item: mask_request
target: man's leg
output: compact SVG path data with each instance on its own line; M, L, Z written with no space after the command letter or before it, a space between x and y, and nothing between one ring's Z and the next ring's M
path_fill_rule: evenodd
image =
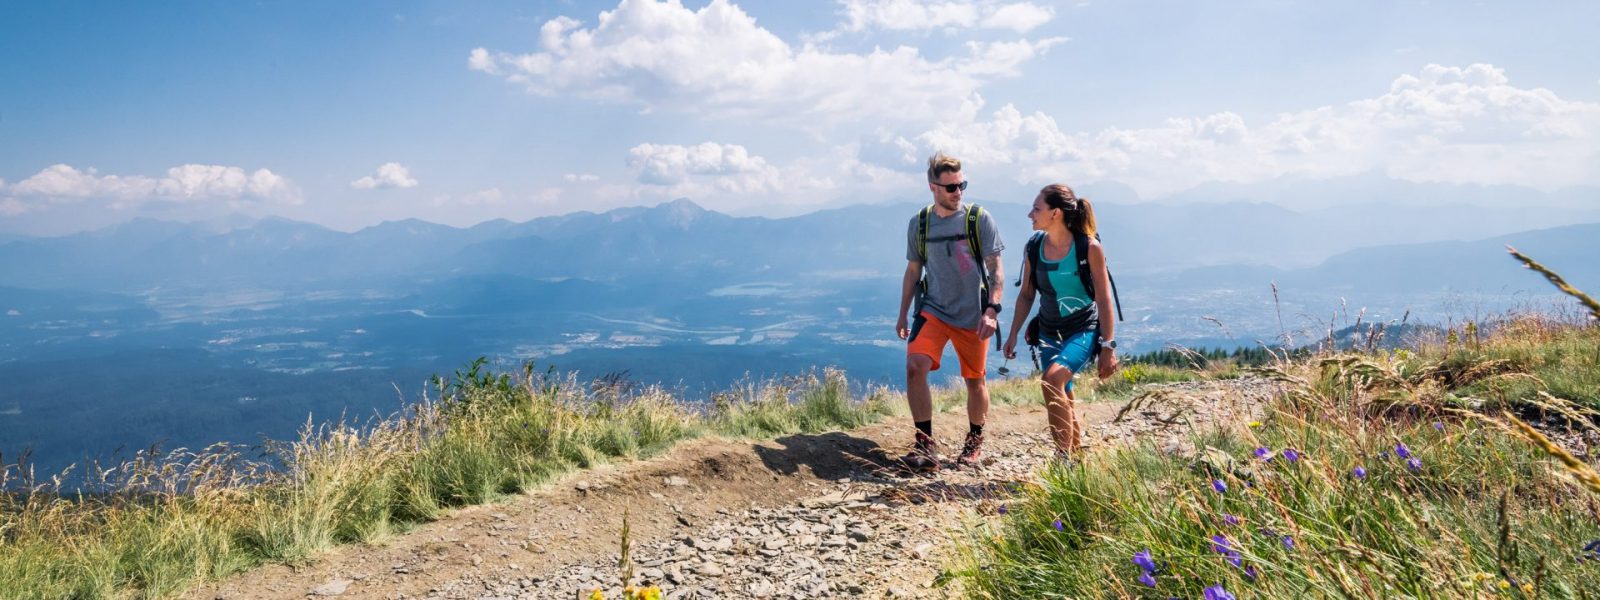
M967 411L969 419L969 429L956 463L961 466L968 467L979 465L984 437L984 427L990 402L986 379L987 343L978 337L975 330L961 330L952 335L952 342L957 351L962 376L967 389Z
M923 354L908 354L906 366L906 392L908 403L914 422L923 422L932 420L933 409L929 381L929 374L934 361L928 356Z
M908 404L917 430L914 448L900 460L912 470L935 470L939 468L937 445L932 436L933 403L928 379L930 371L939 370L939 358L948 339L948 329L936 318L919 316L919 326L914 326L912 337L907 348L907 364L906 391Z
M981 450L984 440L984 426L990 399L985 377L965 377L968 400L969 431L956 461L959 466L974 467L981 462Z
M970 423L980 427L986 423L986 416L990 406L990 395L986 383L986 378L980 377L976 378L964 378L967 390L967 410Z

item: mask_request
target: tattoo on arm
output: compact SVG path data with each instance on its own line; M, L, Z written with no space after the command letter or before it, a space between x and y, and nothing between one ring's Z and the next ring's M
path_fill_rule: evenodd
M985 257L985 264L991 289L997 289L1003 285L1003 277L1001 259L999 255Z

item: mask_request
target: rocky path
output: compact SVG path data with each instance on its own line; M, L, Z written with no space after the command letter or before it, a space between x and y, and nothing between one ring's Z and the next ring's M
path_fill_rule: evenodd
M377 545L342 548L300 570L275 565L191 592L189 599L344 597L349 598L584 598L597 587L616 599L622 583L617 561L624 512L628 515L635 581L660 585L666 598L868 598L941 596L930 588L952 551L951 536L964 521L992 517L1022 483L1033 481L1050 454L1042 405L991 410L984 465L977 469L945 469L932 476L908 476L889 466L888 456L898 456L907 446L909 425L898 420L848 432L791 436L764 443L706 440L685 444L663 457L574 474L537 492L492 505L470 508ZM1091 448L1146 439L1171 452L1184 452L1191 428L1254 418L1273 386L1257 379L1149 386L1136 404L1083 404ZM959 412L936 416L936 425L950 452L966 429Z

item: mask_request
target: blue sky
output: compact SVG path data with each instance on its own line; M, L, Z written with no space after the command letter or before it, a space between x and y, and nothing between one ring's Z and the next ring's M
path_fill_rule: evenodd
M853 203L924 197L918 163L935 148L964 157L976 197L1024 202L1027 191L1049 182L1125 184L1152 200L1210 181L1254 182L1283 177L1325 178L1372 173L1413 181L1522 185L1546 190L1600 184L1600 48L1591 41L1600 6L1592 2L1046 2L1039 0L839 0L831 2L166 2L150 4L0 1L0 232L51 236L143 216L184 219L277 215L348 229L409 217L457 225L659 202L681 196L732 214L792 214Z

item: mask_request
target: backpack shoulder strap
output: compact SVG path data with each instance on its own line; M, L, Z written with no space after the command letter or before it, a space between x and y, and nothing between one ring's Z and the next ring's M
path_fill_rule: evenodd
M1038 263L1039 251L1044 235L1043 231L1036 231L1031 234L1024 247L1024 259L1019 266L1019 274L1014 285L1020 287L1022 276L1024 269L1031 265L1036 267ZM1037 290L1040 284L1035 276L1034 285Z
M1077 255L1079 277L1085 288L1089 292L1091 299L1096 298L1088 258L1088 250L1089 240L1087 236L1075 234L1075 251ZM1115 306L1118 321L1122 321L1123 317L1119 299L1114 279L1109 269L1109 262L1105 266ZM1094 240L1100 240L1097 233Z
M980 303L987 303L990 296L989 278L985 262L981 253L980 234L980 221L983 215L983 209L974 203L967 206L966 217L966 229L965 234L970 253L976 263L980 280L980 290L981 298Z
M972 256L979 263L980 271L983 267L983 257L981 253L980 232L980 223L983 212L982 208L974 203L967 207L966 222L966 239Z
M1088 257L1089 247L1089 238L1074 231L1074 249L1077 265L1077 274L1083 286L1088 293L1091 300L1097 298Z
M932 204L921 209L918 215L918 223L917 246L919 255L922 260L925 265L927 261L926 245L928 228L929 212L932 208Z

